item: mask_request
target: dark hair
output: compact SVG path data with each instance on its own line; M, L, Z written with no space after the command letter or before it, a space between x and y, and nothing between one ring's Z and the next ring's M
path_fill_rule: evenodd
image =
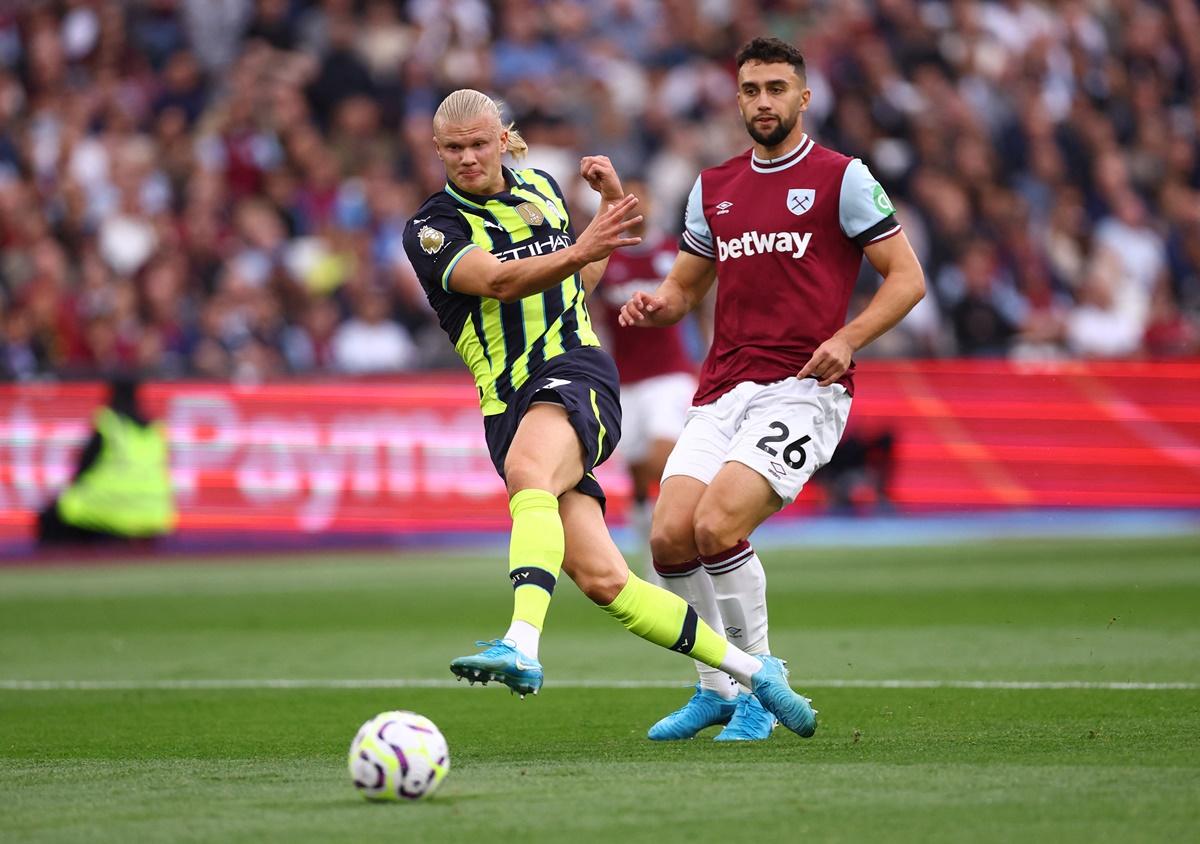
M742 46L736 55L736 64L739 69L747 62L753 61L766 64L785 63L791 64L799 78L806 79L805 61L800 51L790 44L774 37L757 37Z
M118 412L135 418L141 416L138 398L139 381L135 375L123 372L113 375L109 381L110 396L108 405Z

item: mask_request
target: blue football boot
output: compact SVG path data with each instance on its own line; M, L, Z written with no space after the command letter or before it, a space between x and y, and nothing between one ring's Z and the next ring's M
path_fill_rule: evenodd
M715 692L701 687L698 683L695 694L683 707L667 715L652 726L648 732L648 738L655 741L681 740L693 738L700 731L710 726L726 724L733 715L737 705L737 699L725 699Z
M788 672L783 661L774 656L764 655L759 657L764 666L751 677L753 693L767 711L775 715L784 726L803 737L811 737L816 731L815 713L808 699L795 692L788 683Z
M760 701L753 694L741 693L737 699L737 707L727 726L713 739L717 741L756 741L768 739L777 723L775 716L764 709Z
M485 685L492 680L500 681L522 697L529 693L536 694L543 683L543 670L540 662L525 655L508 640L476 641L477 646L488 646L478 654L455 658L450 665L450 671L461 679L466 678L472 685L478 681Z

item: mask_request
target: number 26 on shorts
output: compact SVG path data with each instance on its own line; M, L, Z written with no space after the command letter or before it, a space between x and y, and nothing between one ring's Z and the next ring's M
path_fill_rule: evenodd
M793 469L801 469L807 461L807 454L804 449L805 444L811 441L811 436L805 435L783 446L782 458L785 464ZM789 437L790 431L787 425L780 421L773 421L769 426L776 434L762 437L756 444L757 448L763 451L773 458L779 456L779 451L773 445L786 441Z

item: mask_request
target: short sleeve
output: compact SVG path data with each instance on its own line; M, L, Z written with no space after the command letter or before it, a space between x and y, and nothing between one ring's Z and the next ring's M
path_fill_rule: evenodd
M711 260L715 259L712 234L703 212L702 181L698 176L688 198L685 212L684 227L679 244L680 250Z
M439 289L450 293L449 280L453 269L465 254L478 246L471 240L469 227L459 214L450 210L424 208L405 227L403 238L405 252L421 283L427 289Z
M844 233L861 247L897 234L901 227L895 217L895 209L883 188L871 173L868 167L859 159L852 159L843 176L839 208L840 225Z

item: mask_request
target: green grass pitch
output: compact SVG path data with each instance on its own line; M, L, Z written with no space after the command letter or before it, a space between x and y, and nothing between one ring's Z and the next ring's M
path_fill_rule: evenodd
M729 746L707 740L655 745L644 738L646 727L687 698L691 664L625 633L564 580L551 611L542 655L548 679L541 695L521 701L499 688L449 684L448 660L504 630L510 603L504 561L497 556L367 554L0 571L0 842L653 841L988 841L1195 841L1200 815L1200 537L1155 540L1023 541L905 549L814 549L763 554L770 582L773 651L790 660L794 682L821 709L818 735L806 742L780 729L769 742ZM437 721L451 744L452 770L436 798L421 804L369 805L354 792L345 770L346 747L360 723L381 710L411 708ZM443 684L348 683L408 679Z

